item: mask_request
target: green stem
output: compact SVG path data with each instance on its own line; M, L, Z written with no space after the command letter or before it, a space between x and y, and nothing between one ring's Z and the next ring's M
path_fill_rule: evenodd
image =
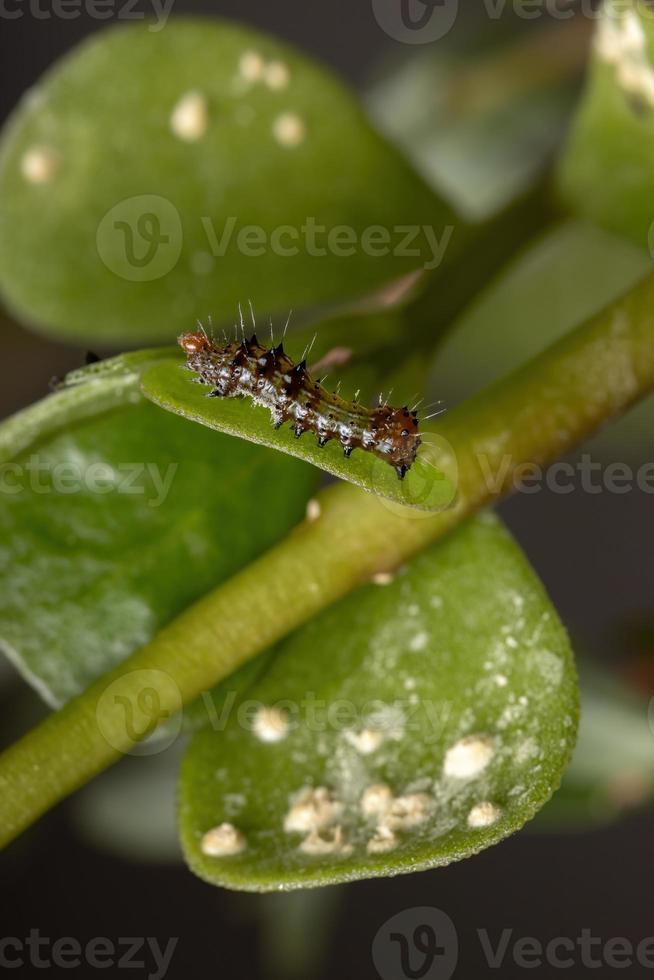
M649 277L627 296L514 373L447 416L437 431L453 448L445 466L458 465L458 495L453 507L433 515L399 508L346 484L337 484L320 494L321 514L316 521L304 523L268 553L185 611L143 648L0 755L0 841L6 843L37 819L39 815L130 750L136 737L128 721L147 734L145 723L156 709L156 720L169 716L261 651L378 572L395 568L448 531L469 514L508 492L517 467L527 461L547 464L654 388L654 276Z

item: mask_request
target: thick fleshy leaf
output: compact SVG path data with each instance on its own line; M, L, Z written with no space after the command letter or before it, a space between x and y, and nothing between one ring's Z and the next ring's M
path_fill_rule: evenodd
M633 809L650 804L654 796L654 762L651 751L654 710L652 699L627 687L622 677L595 664L586 664L581 671L581 715L577 745L559 791L537 817L533 828L546 830L575 827L583 829L590 823L600 824L615 821Z
M639 0L606 0L601 17L597 24L590 77L560 166L559 183L567 204L574 213L591 218L609 229L629 237L644 249L652 244L652 217L654 213L654 16L651 6Z
M366 99L376 123L401 147L428 181L474 220L480 220L504 206L536 179L560 142L575 101L576 85L584 64L588 26L583 17L547 25L544 29L523 31L507 38L506 23L511 12L507 6L502 30L496 22L490 30L485 7L469 8L465 17L478 19L475 28L458 37L453 31L436 44L426 45L419 51L410 48L403 58L390 60L371 86ZM525 27L518 14L513 26Z
M574 743L577 720L577 685L568 638L540 584L515 543L493 516L477 518L413 561L389 585L363 587L280 644L258 678L244 694L236 676L223 684L221 704L229 708L213 715L212 724L194 736L182 768L180 811L181 837L187 859L193 871L214 884L249 890L287 889L418 870L464 858L516 831L541 807L557 787Z
M352 94L326 70L274 38L216 19L175 19L159 31L156 24L140 24L104 31L83 43L40 81L18 108L4 133L0 151L0 285L8 303L26 320L59 336L129 343L168 338L210 314L218 324L231 321L237 303L252 298L259 310L273 313L361 295L406 272L438 262L432 235L449 248L452 215L393 148L374 132ZM416 231L409 246L405 227Z
M557 224L524 248L454 324L437 352L431 376L431 393L451 403L466 398L520 366L633 287L651 268L650 256L622 238L587 222L573 219Z
M140 398L136 387L137 373L120 373L129 357L99 367L96 381L64 390L0 427L0 447L5 450L0 472L0 645L51 705L61 704L140 646L186 606L265 550L298 521L317 478L314 470L288 458L189 424Z
M320 449L314 435L306 432L303 438L296 439L290 424L275 431L268 410L244 398L208 398L206 387L193 383L190 373L180 369L180 363L171 359L155 364L144 372L141 383L143 393L159 406L201 424L280 451L311 463L325 471L399 504L430 510L444 509L453 503L456 493L456 481L450 467L447 476L441 467L441 459L448 458L451 467L454 455L447 452L450 447L433 432L426 432L416 460L403 480L399 480L394 468L385 461L369 452L357 450L348 458L344 457L342 445L335 439Z
M524 249L455 323L439 350L432 366L428 388L430 398L441 398L447 404L455 404L514 370L635 286L651 268L651 256L627 240L585 221L570 219L555 226ZM645 399L622 418L595 436L590 447L593 454L614 462L616 451L632 460L650 451L654 398Z

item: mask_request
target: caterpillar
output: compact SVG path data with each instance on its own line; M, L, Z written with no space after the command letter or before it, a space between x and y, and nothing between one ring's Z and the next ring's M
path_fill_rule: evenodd
M347 458L355 448L370 452L393 466L399 479L403 479L415 460L421 442L417 412L405 406L398 408L382 405L369 408L355 401L350 402L325 389L320 382L311 377L304 360L296 364L284 351L282 343L268 348L259 343L255 333L250 338L218 345L201 330L181 334L178 341L187 356L186 366L199 376L193 380L212 387L208 397L248 396L257 404L270 409L273 426L277 429L290 420L297 439L309 430L317 435L318 447L323 447L331 440L338 440Z

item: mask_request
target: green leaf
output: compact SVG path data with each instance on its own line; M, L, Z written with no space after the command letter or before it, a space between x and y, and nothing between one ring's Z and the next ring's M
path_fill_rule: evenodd
M450 43L452 36L389 63L370 88L367 99L374 121L403 149L421 174L472 220L482 220L508 204L535 180L559 144L574 103L576 86L585 58L586 25L581 17L514 36L508 40L496 22L489 34L493 41L479 51L479 30L468 30L462 46ZM485 29L488 25L483 10L480 18ZM517 25L525 27L518 15Z
M229 711L193 737L181 774L180 821L182 843L191 869L211 883L247 890L288 889L425 869L461 859L499 841L529 820L557 788L574 742L577 719L577 682L567 636L537 579L515 543L494 517L488 515L470 522L439 545L415 558L388 586L366 585L279 644L261 675L244 693L236 676L223 684L223 693L240 692ZM329 795L304 827L325 821L326 854L307 853L320 847L320 836L283 829L301 817L297 799L309 788ZM237 830L247 846L230 856L208 856L201 845L205 834L225 821ZM362 795L380 783L388 786L396 802L377 821L391 833L390 839L362 814ZM289 722L287 734L276 742L273 709ZM369 853L371 838L394 846L385 852Z
M627 241L585 221L567 220L550 228L521 251L502 273L469 307L455 323L438 351L430 378L430 396L444 399L447 404L466 398L520 366L633 287L651 268L651 257Z
M315 471L285 457L186 423L139 398L134 372L128 384L118 368L127 358L100 366L95 382L64 390L0 427L0 449L5 430L19 436L5 439L7 451L0 469L0 645L50 705L60 705L146 642L184 608L268 548L301 518L307 498L315 485ZM7 462L8 447L18 439L19 451ZM74 415L83 401L88 417ZM120 398L116 394L117 378L122 386Z
M554 226L524 249L453 325L433 363L427 388L429 398L440 398L449 406L469 397L536 356L550 344L605 308L636 285L651 268L651 256L623 238L586 221L569 219ZM615 423L599 432L586 447L598 459L614 462L616 458L634 461L648 458L654 414L654 397L648 396Z
M109 29L84 42L45 76L18 107L6 129L0 149L0 288L16 313L45 331L67 338L130 343L169 338L210 313L217 324L232 320L237 303L252 298L258 310L267 314L358 296L435 258L423 228L430 225L438 236L453 222L449 208L435 197L399 154L374 132L350 91L326 70L274 38L216 19L176 19L159 32L152 23ZM401 254L399 225L418 227L412 255Z
M538 816L533 829L569 829L573 827L586 828L589 823L599 824L613 822L633 809L647 805L654 797L654 762L652 758L652 722L654 718L651 699L627 687L620 675L587 663L581 671L581 717L577 745L559 791Z
M441 510L451 505L456 495L456 481L451 469L454 459L447 451L452 448L434 432L427 431L415 462L403 480L399 480L393 467L372 453L358 450L348 459L344 458L342 446L335 439L321 449L310 432L301 439L296 439L290 426L274 430L268 409L254 405L250 399L232 398L208 398L206 388L193 383L189 374L180 369L180 363L171 359L154 365L144 372L141 384L144 394L161 407L204 425L277 450L304 460L330 473L400 505L412 506L424 510ZM448 459L448 476L442 467Z
M572 129L568 145L560 164L559 185L567 204L573 212L590 218L609 229L629 237L644 249L650 244L654 191L654 22L651 7L639 0L607 0L597 25L591 70L585 93Z

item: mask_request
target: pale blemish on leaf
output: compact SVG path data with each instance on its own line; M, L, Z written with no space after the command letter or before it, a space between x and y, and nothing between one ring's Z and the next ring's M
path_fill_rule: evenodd
M230 823L225 822L206 832L202 838L201 849L204 854L210 857L224 857L238 854L245 850L247 843L244 834Z
M484 828L493 825L501 816L502 810L489 801L485 801L475 805L470 811L467 820L469 826L473 828Z
M359 731L349 731L344 734L349 743L361 754L367 755L377 750L383 744L385 737L384 732L377 729L365 728Z
M469 779L479 775L488 765L494 756L495 752L492 740L487 736L474 735L461 739L447 750L444 762L443 771L446 776L461 779Z
M289 731L289 717L286 711L275 706L261 706L254 717L252 729L255 735L259 740L269 743L276 743L284 739Z
M185 142L196 142L204 136L209 124L209 112L208 103L205 95L198 91L190 91L183 95L174 107L170 119L170 126L174 135Z
M400 843L400 841L396 834L389 828L382 824L377 829L374 835L367 843L366 850L371 854L377 854L386 853L397 848Z
M288 67L284 62L278 61L273 61L266 65L264 73L264 82L271 90L280 91L288 87L290 80L290 71Z
M304 122L298 114L291 112L287 112L278 116L273 123L273 134L276 141L281 145L285 147L292 148L299 146L304 140L306 136L306 127Z
M427 647L429 640L429 634L425 631L421 631L413 636L409 642L409 649L413 652L418 652L422 651Z
M321 831L335 823L342 813L343 805L324 785L316 788L307 787L300 791L292 802L284 820L284 830L288 833L308 833L314 831Z
M317 498L312 498L307 502L306 511L306 521L309 523L313 523L319 519L322 511L320 502Z
M257 51L251 50L244 52L239 61L239 72L241 77L249 83L255 83L263 78L265 67L265 63L263 58Z
M393 800L393 793L389 786L382 783L369 785L364 791L361 797L360 806L362 814L367 818L373 817L375 818L383 816L388 810Z
M20 162L21 173L27 183L36 184L47 184L55 177L60 166L61 160L60 154L51 147L43 146L37 146L29 149L22 155Z
M595 40L595 50L599 58L615 68L617 82L624 92L644 102L650 107L654 107L654 71L649 62L647 47L647 38L638 14L635 10L627 10L621 13L608 4L598 24Z
M314 856L348 856L352 851L352 847L347 840L340 824L329 828L311 831L299 846L299 850L306 854Z

